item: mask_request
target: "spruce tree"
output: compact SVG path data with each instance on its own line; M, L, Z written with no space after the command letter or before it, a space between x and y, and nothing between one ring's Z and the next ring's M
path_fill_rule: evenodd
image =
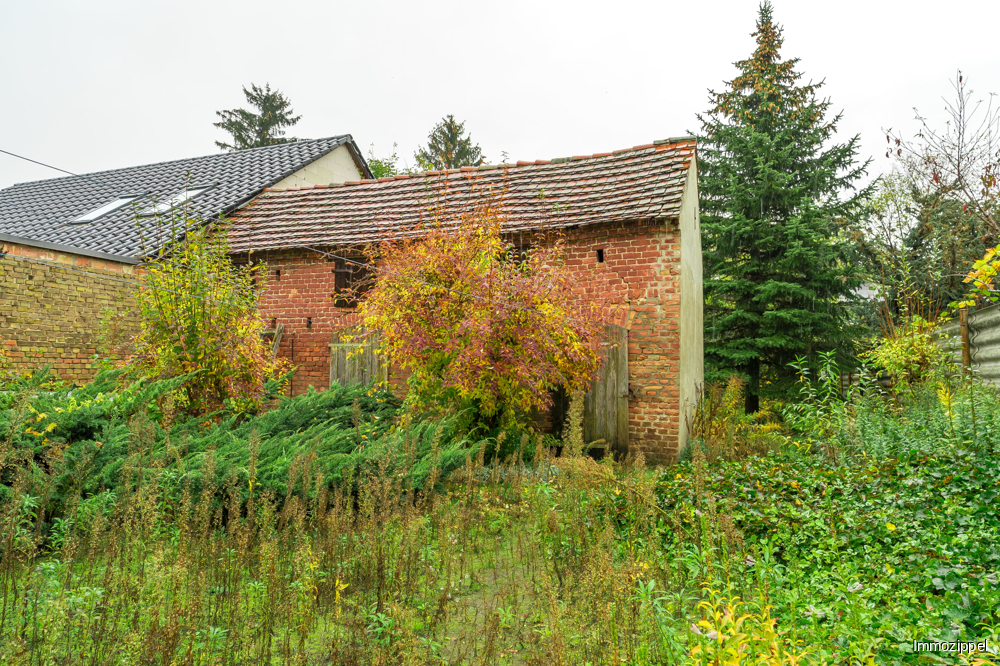
M427 170L455 169L465 166L480 166L484 161L480 147L472 144L471 136L465 136L465 123L456 121L453 115L449 114L436 125L428 136L428 145L415 153L415 158L420 167Z
M738 74L722 92L709 91L711 110L697 117L702 125L699 158L706 309L706 360L715 377L739 372L747 381L745 410L749 413L759 410L759 397L789 390L791 373L789 365L797 356L845 347L851 336L850 309L861 273L844 230L857 216L868 190L858 192L855 185L869 165L856 163L858 135L841 144L831 142L842 115L827 119L830 101L816 97L822 82L801 84L796 59L781 60L782 28L773 22L770 2L761 4L754 36L757 46L751 58L736 63Z
M256 108L256 112L244 109L225 110L215 112L222 120L213 125L224 130L232 136L232 144L216 141L216 145L223 150L233 151L292 142L298 140L291 137L284 137L285 132L283 128L294 126L302 116L294 116L288 99L278 90L271 91L268 83L262 88L251 83L251 89L242 88L248 102Z

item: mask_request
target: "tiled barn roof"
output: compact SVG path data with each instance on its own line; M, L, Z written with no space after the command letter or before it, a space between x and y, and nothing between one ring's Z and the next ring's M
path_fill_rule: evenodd
M349 134L329 138L301 141L161 163L17 184L0 191L0 235L9 241L17 238L107 255L138 258L158 247L157 229L144 229L140 224L153 225L151 220L136 217L135 207L142 209L167 200L189 188L204 185L212 186L186 204L189 215L205 219L229 212L271 186L342 145L349 144L353 151L359 151ZM132 205L125 205L86 224L72 224L73 220L124 196L139 196Z
M607 222L678 217L688 168L695 154L695 140L685 137L608 153L558 159L437 171L365 181L349 181L345 184L283 190L269 190L230 217L229 237L233 253L284 248L367 244L395 234L405 233L468 209L468 205L499 197L507 218L507 231L561 228Z

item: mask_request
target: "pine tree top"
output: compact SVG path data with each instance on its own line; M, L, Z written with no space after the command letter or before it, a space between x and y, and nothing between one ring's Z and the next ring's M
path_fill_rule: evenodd
M415 153L415 158L420 167L426 170L456 169L465 166L481 166L485 160L479 146L472 143L471 135L466 136L465 123L456 121L453 115L449 114L436 125L428 136L428 145Z
M779 53L783 44L783 28L773 21L773 9L769 1L760 4L754 37L757 45L751 58L735 62L740 75L725 84L728 89L720 94L710 90L710 97L715 107L708 113L730 118L737 123L767 129L779 126L782 116L795 121L804 115L807 122L814 123L822 119L829 103L816 100L816 93L823 83L798 84L803 75L795 69L801 59L795 58L782 61Z
M249 90L243 86L243 92L247 100L257 110L237 109L216 111L221 120L213 125L231 134L232 143L216 141L216 145L223 150L234 151L292 142L298 140L293 137L286 137L284 128L293 126L301 119L301 115L295 116L288 99L278 90L271 90L268 83L262 88L252 83Z

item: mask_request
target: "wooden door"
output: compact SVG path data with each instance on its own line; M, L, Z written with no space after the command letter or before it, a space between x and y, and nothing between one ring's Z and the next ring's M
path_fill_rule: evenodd
M629 380L628 361L627 330L621 326L609 325L607 329L606 356L598 377L585 397L583 430L585 445L598 440L604 440L608 451L620 456L628 452L628 384Z

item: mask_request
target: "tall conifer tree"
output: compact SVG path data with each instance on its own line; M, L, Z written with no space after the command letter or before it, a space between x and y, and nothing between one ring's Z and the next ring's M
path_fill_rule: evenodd
M481 166L485 159L478 144L472 144L471 134L466 135L464 122L457 122L450 113L437 124L428 136L428 144L415 153L415 159L422 169L429 170L455 169L465 166Z
M294 126L302 117L295 116L288 99L278 90L271 91L269 84L261 87L251 83L251 89L242 88L246 99L257 111L242 109L224 110L215 112L222 119L213 125L224 130L232 136L232 144L216 141L216 145L223 150L234 151L294 142L296 138L286 137L284 128Z
M796 59L781 60L782 28L773 22L770 2L761 4L754 36L758 45L750 59L737 62L738 75L723 92L709 91L712 108L698 118L702 125L699 158L706 306L706 360L716 374L738 371L747 379L746 412L758 411L760 395L787 388L791 362L798 356L836 348L850 339L849 306L860 283L860 266L850 259L851 248L843 228L857 216L867 191L857 193L856 184L868 165L856 163L858 135L841 144L831 143L842 115L826 118L831 102L816 96L822 83L801 84Z

